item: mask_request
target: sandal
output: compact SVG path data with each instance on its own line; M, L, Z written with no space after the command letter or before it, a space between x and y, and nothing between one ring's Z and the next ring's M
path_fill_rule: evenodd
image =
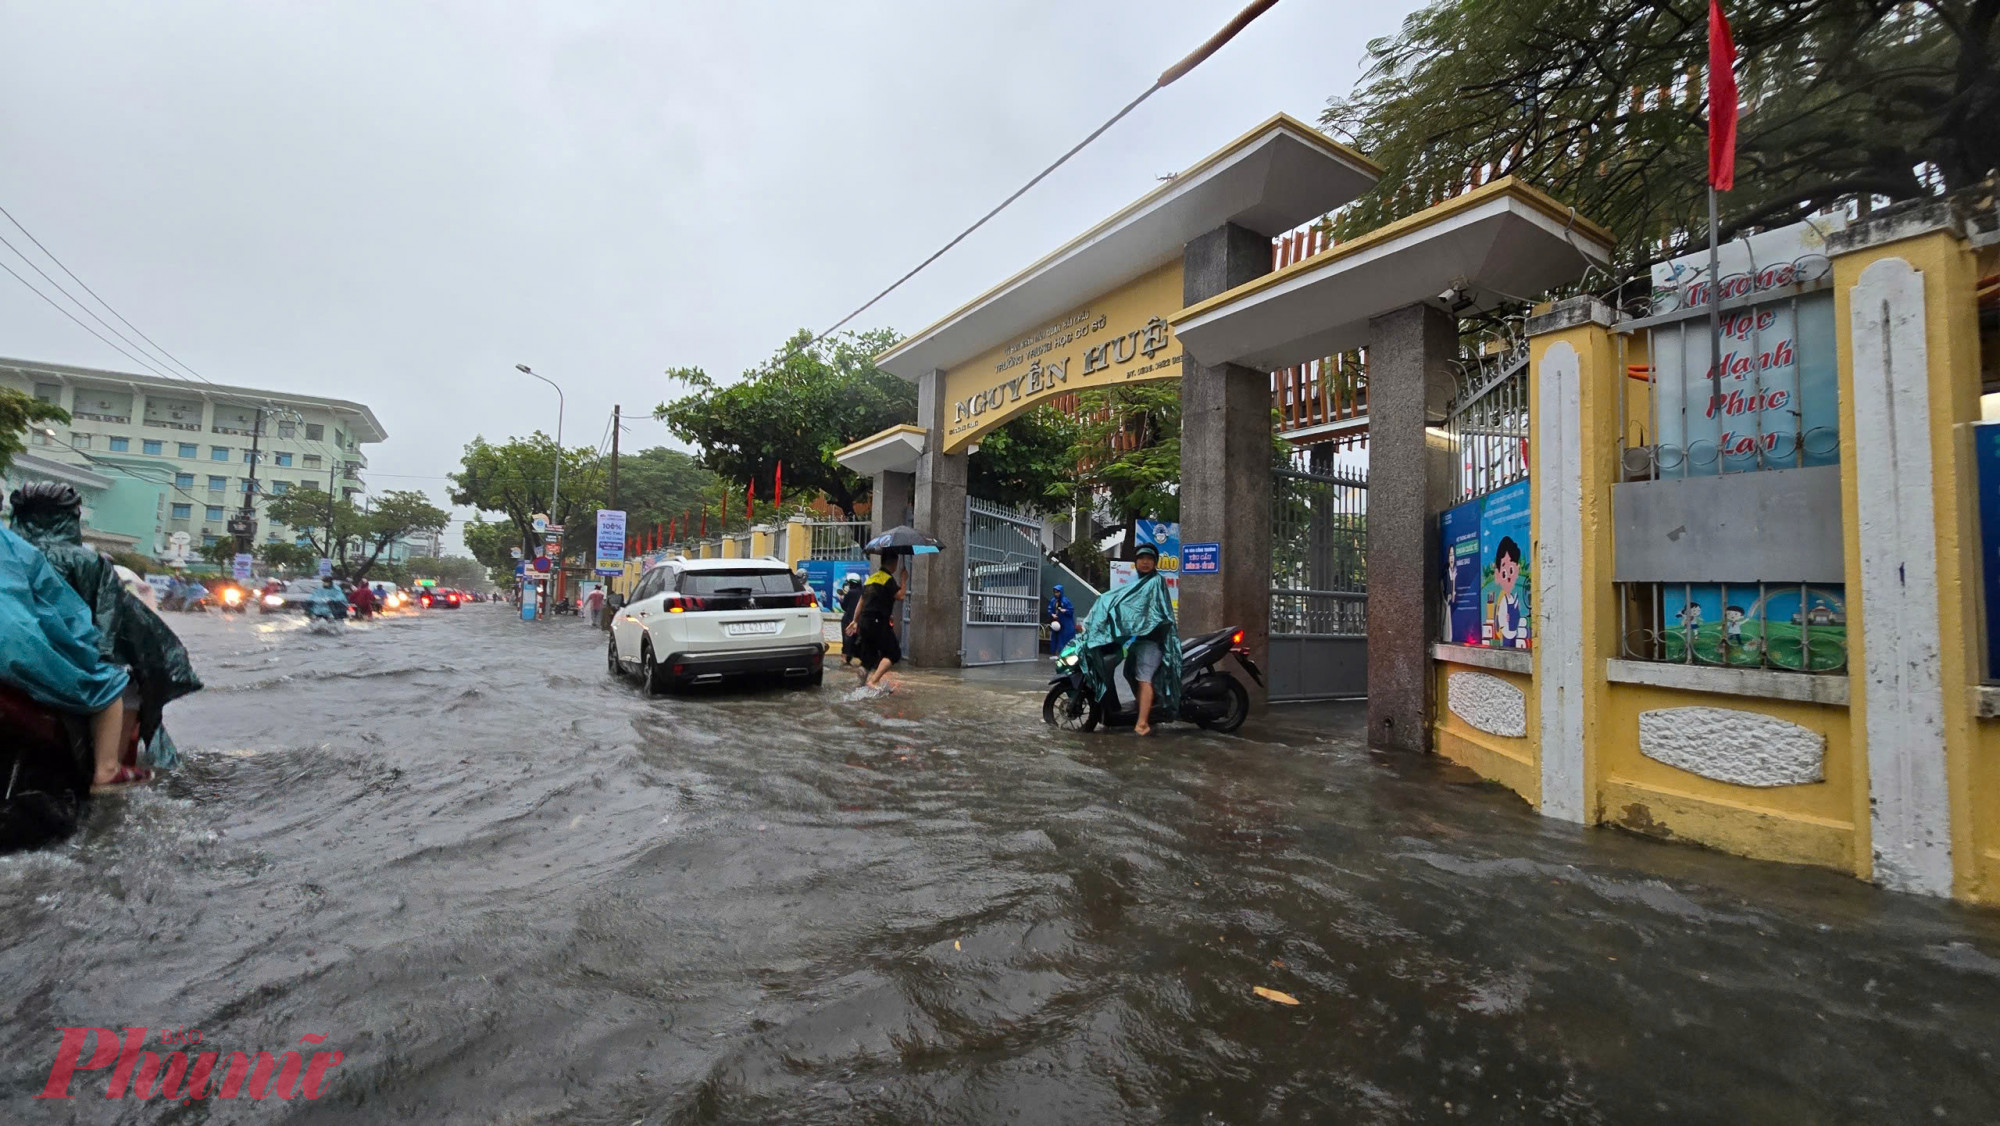
M153 775L150 771L133 766L121 766L113 778L105 782L93 783L90 789L91 794L98 795L119 792L152 780Z

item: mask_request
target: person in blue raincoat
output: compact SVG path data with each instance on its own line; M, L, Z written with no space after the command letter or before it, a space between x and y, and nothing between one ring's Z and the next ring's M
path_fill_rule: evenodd
M1087 657L1082 663L1086 684L1095 696L1104 696L1109 668L1095 658L1098 653L1125 658L1125 676L1137 700L1135 734L1151 734L1151 714L1155 705L1169 717L1178 715L1182 669L1171 595L1157 570L1158 550L1152 543L1140 543L1135 554L1136 581L1112 589L1097 600L1083 624L1081 645Z
M90 716L94 757L93 789L102 792L141 780L143 772L121 766L119 758L125 719L123 700L130 676L113 658L92 618L91 607L71 589L38 549L6 528L0 528L0 682L16 689L35 702L58 711Z
M1049 652L1059 655L1075 635L1077 630L1074 604L1065 596L1063 584L1055 584L1045 612L1050 628Z

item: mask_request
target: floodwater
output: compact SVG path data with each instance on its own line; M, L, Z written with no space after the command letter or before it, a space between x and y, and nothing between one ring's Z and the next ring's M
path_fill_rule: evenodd
M571 619L524 625L503 607L477 605L312 637L290 619L178 618L210 687L168 713L190 764L160 785L98 803L87 833L46 853L0 859L1 1121L247 1123L850 1123L1989 1122L2000 1118L2000 915L1884 893L1844 878L1539 821L1515 799L1437 762L1377 757L1355 746L1352 708L1283 713L1243 737L1062 735L1039 722L1037 683L1020 673L914 674L893 697L848 702L844 685L654 699L605 675L600 635ZM344 1054L318 1101L106 1101L107 1071L77 1073L72 1101L37 1101L65 1026L199 1029L203 1049L284 1052L310 1033Z

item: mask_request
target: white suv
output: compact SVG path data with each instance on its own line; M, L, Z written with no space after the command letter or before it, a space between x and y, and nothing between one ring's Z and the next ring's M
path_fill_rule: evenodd
M825 651L819 606L813 592L781 560L767 557L751 559L671 559L646 572L612 622L607 661L610 674L622 677L635 668L650 692L697 684L718 683L732 676L763 675L820 685Z

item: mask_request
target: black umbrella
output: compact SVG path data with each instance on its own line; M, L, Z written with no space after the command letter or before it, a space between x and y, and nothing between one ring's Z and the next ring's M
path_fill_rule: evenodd
M925 554L938 552L941 548L938 540L907 525L902 525L891 529L867 541L863 549L865 553L889 556L901 554Z

